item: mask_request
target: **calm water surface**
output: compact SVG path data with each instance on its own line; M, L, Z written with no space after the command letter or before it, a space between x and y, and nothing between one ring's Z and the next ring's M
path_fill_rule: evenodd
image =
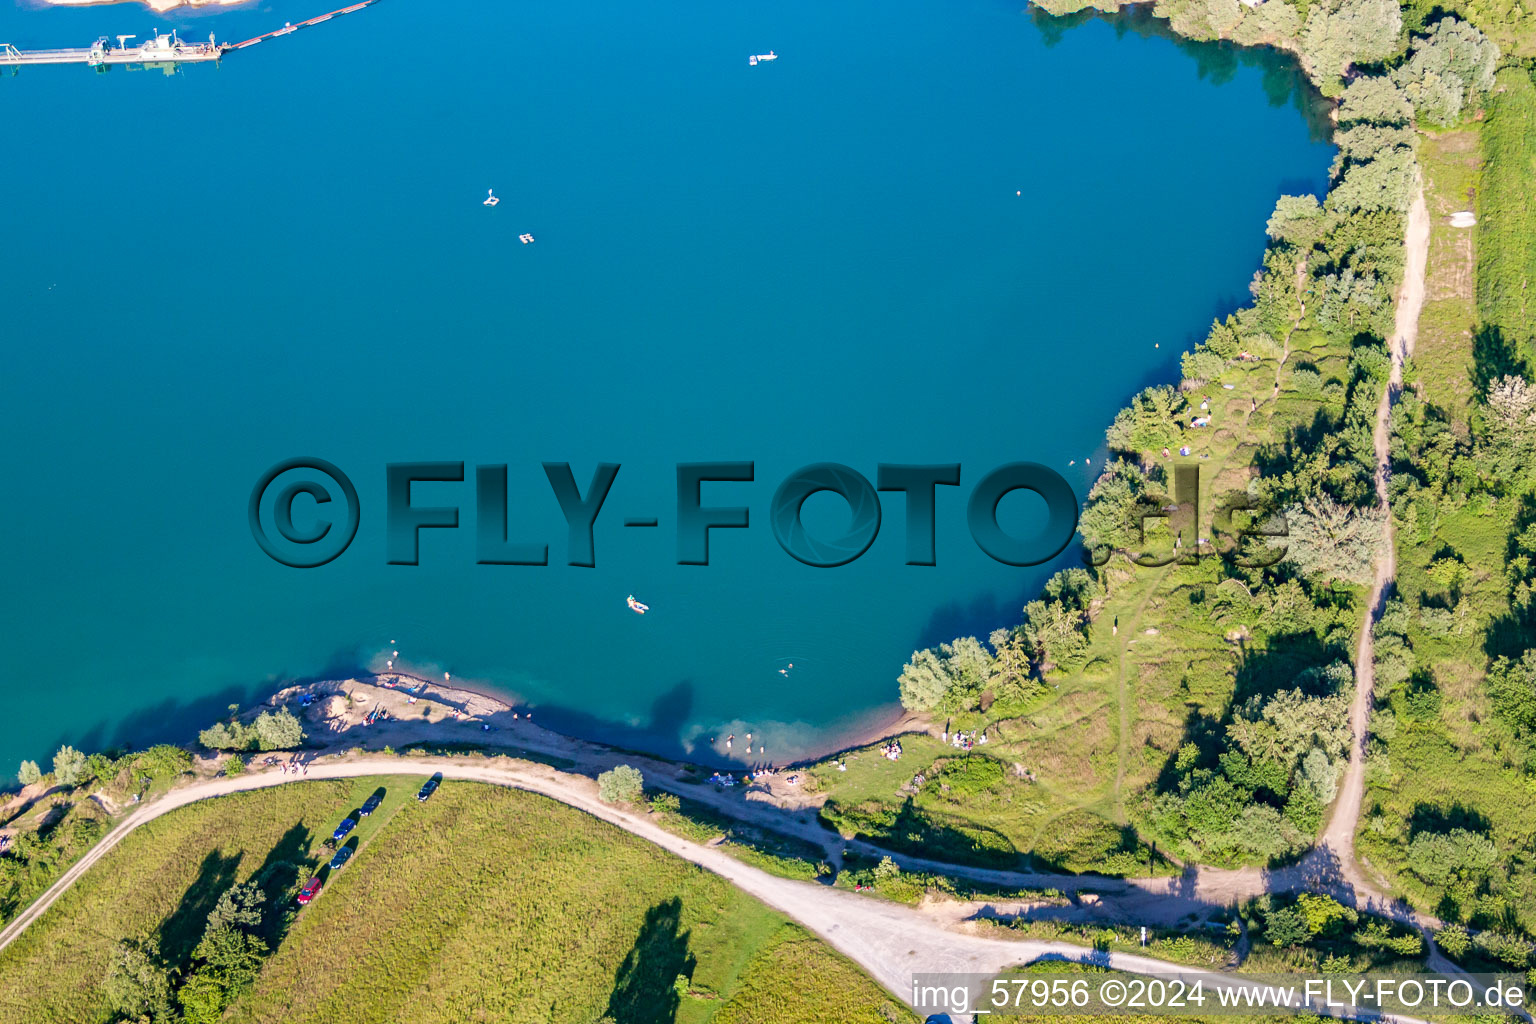
M1174 43L1098 19L1065 29L995 0L796 0L669 3L381 0L374 8L174 74L35 67L0 79L0 192L6 213L0 269L5 565L0 766L68 742L87 748L175 736L281 681L378 665L394 641L403 665L523 697L569 728L671 753L750 727L780 761L889 710L899 667L914 647L1012 622L1043 571L1000 566L975 549L962 521L968 487L997 464L1025 458L1057 466L1082 494L1112 412L1140 385L1172 376L1177 354L1211 317L1240 303L1262 250L1263 222L1279 192L1322 189L1331 152L1300 112L1284 62ZM961 462L963 487L940 489L937 567L904 566L904 507L888 494L881 537L861 560L839 569L806 568L780 550L767 524L768 499L789 470L813 461L843 461L873 478L878 462ZM426 531L419 567L385 565L384 463L412 459L509 464L512 535L550 543L550 567L476 566L473 483L418 485L416 503L460 505L461 529ZM260 553L245 522L251 485L273 463L296 454L329 458L358 483L363 525L349 551L318 570L289 570ZM269 2L160 19L131 4L64 10L0 6L0 40L41 49L174 24L189 38L239 39L323 12L328 3ZM673 465L709 459L756 460L755 483L709 485L705 503L751 506L753 528L713 534L710 567L676 566ZM623 464L596 531L597 568L573 568L541 461L570 461L583 488L598 461ZM811 525L833 532L847 515L824 494L806 506ZM1020 495L1004 501L1004 521L1022 531L1037 511ZM657 515L658 530L624 529L625 516ZM749 68L746 55L772 49L781 60ZM624 608L630 592L653 607L643 618Z

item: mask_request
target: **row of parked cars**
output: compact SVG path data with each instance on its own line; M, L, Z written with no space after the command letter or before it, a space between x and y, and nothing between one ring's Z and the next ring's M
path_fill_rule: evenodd
M368 797L358 810L344 819L334 831L331 838L337 843L342 843L356 827L361 819L370 815L380 806L386 791L381 787ZM296 901L301 905L307 905L317 897L323 887L324 880L317 875L310 878L299 891ZM348 862L355 852L356 846L347 845L339 847L328 865L329 871L333 873L340 870ZM424 803L436 790L442 781L442 773L435 773L418 791L417 800Z

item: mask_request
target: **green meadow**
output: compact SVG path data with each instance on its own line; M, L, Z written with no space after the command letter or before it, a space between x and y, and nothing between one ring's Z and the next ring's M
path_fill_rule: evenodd
M413 799L421 779L394 777L304 782L204 801L163 816L127 837L0 957L0 1009L10 1020L73 1022L121 1019L112 990L123 943L153 949L173 988L206 967L196 944L221 893L251 880L265 893L259 922L248 929L266 948L253 977L230 989L217 1019L232 1021L480 1021L759 1022L763 1024L906 1021L911 1017L854 966L793 924L716 877L595 819L533 794L470 783L448 782L425 804ZM383 806L355 830L354 856L340 871L327 871L329 835L337 822L381 786L387 793ZM292 896L316 869L327 879L319 898L300 909Z

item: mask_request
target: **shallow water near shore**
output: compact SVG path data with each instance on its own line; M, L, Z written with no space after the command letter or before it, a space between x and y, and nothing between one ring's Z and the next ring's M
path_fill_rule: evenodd
M1295 73L1282 57L1176 44L1101 18L1068 28L996 2L683 3L648 10L604 0L559 4L466 0L447 9L383 0L369 9L173 74L49 66L0 77L6 243L1 283L6 561L0 772L67 741L87 749L179 736L283 681L396 665L538 704L545 724L663 754L706 755L709 739L754 730L772 762L824 747L892 713L896 675L913 648L1011 623L1049 568L1012 569L979 552L964 524L969 487L998 464L1031 459L1059 469L1082 497L1112 414L1138 386L1174 378L1178 352L1245 296L1276 195L1323 189L1332 152L1298 108ZM879 462L961 463L962 487L938 489L937 566L906 566L902 498L887 493L879 539L852 565L823 570L796 563L775 541L766 512L775 487L799 465L844 462L874 481ZM317 570L279 566L254 543L245 512L253 484L275 462L306 454L333 461L358 485L362 523L349 550ZM242 39L329 8L284 1L158 17L132 4L69 9L0 6L0 39L28 50L175 25L187 39ZM386 565L385 464L429 459L467 462L465 482L417 484L414 504L459 507L460 529L422 531L420 566ZM705 504L750 507L750 529L712 531L709 567L677 565L676 463L754 460L754 482L706 484ZM548 567L476 565L474 466L508 464L510 537L549 544ZM597 462L622 464L597 524L595 568L566 566L566 527L540 462L569 462L583 492ZM837 533L848 513L826 494L806 504L812 530ZM1020 496L1004 500L1003 523L1025 533L1036 511ZM772 49L781 59L752 67L746 56ZM299 502L305 528L326 510Z

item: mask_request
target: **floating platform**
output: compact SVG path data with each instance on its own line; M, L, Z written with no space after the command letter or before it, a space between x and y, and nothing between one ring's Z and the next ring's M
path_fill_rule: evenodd
M128 44L136 35L117 35L118 46L109 46L107 37L101 37L91 47L39 50L22 50L11 44L0 42L0 67L17 67L26 65L81 64L97 67L108 67L116 65L165 67L171 69L182 63L217 62L225 53L255 45L267 39L291 34L300 29L326 22L337 16L360 11L377 0L362 0L349 6L297 23L286 23L279 29L233 44L217 42L211 33L206 43L190 43L182 41L174 30L167 33L156 32L151 40L135 47Z
M217 61L227 47L215 41L211 34L207 43L188 43L181 41L174 30L169 33L156 33L153 39L137 46L126 45L135 36L119 36L117 48L110 47L106 37L102 37L91 47L24 51L9 44L0 44L0 66L46 65L51 64L86 64L90 66L133 65L155 65Z

